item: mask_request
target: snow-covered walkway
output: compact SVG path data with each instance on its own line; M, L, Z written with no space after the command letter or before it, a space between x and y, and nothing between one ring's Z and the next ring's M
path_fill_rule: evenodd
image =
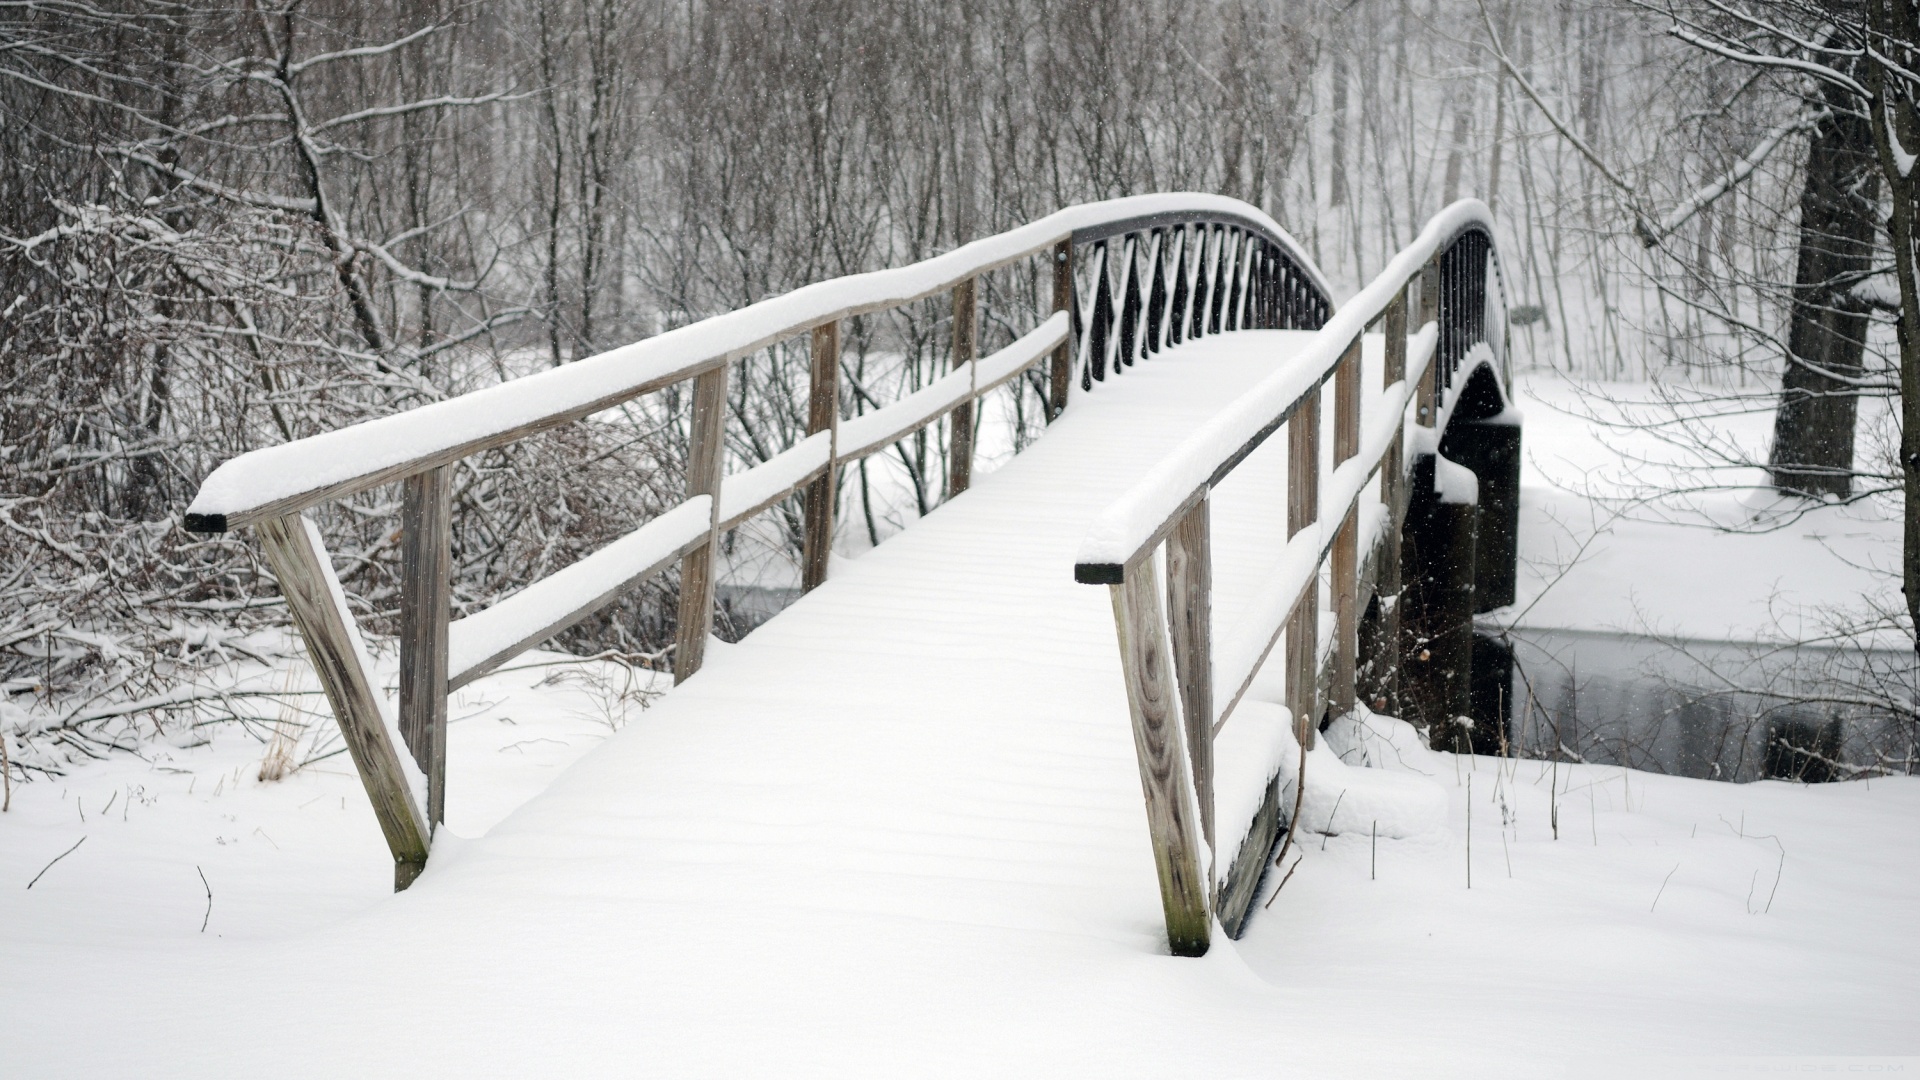
M1452 825L1429 837L1370 845L1366 828L1307 843L1305 865L1245 939L1192 961L1167 956L1106 590L1072 582L1072 558L1090 517L1184 434L1275 364L1304 334L1244 331L1173 350L1084 396L1044 438L962 497L859 559L835 563L832 581L708 664L482 837L444 836L418 884L321 927L295 926L273 940L186 936L143 944L26 929L29 909L10 903L0 951L0 1076L1298 1076L1465 1075L1634 1054L1914 1053L1919 952L1910 923L1920 884L1920 783L1734 787L1575 766L1557 771L1561 840L1550 840L1549 786L1540 766L1438 756L1415 761L1451 798ZM1274 439L1218 495L1217 620L1227 624L1283 535L1283 471ZM1467 778L1472 777L1474 890L1461 883Z

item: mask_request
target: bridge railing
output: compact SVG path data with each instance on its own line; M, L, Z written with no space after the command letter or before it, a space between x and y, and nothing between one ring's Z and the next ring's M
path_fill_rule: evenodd
M397 889L419 873L444 810L448 694L556 634L677 563L681 574L673 673L677 683L700 669L714 616L716 547L727 530L799 492L804 496L802 584L809 589L826 580L839 469L951 414L950 493L965 492L971 481L976 400L1037 364L1048 363L1048 418L1064 410L1077 363L1086 388L1172 342L1247 326L1318 324L1328 306L1324 282L1295 242L1257 208L1216 195L1149 195L1079 206L917 264L823 282L581 361L398 414L243 455L220 466L203 484L186 514L186 528L209 533L251 525L259 536L395 859ZM594 553L461 620L450 618L451 471L460 461L688 381L693 383L687 494L678 505ZM392 482L402 485L398 708L382 688L318 528L305 511ZM840 326L848 318L912 304L946 292L953 303L952 371L899 401L855 418L841 419ZM726 476L723 456L728 382L734 362L800 336L811 350L807 437L752 468ZM977 356L978 279L1035 255L1049 260L1052 314L990 357Z
M1504 319L1486 206L1471 199L1446 208L1360 293L1331 314L1308 344L1177 447L1093 523L1076 558L1076 581L1109 585L1170 945L1175 954L1198 955L1207 950L1214 913L1231 936L1239 935L1279 828L1277 775L1252 822L1215 823L1214 744L1272 651L1283 639L1287 705L1299 744L1311 748L1324 710L1344 715L1356 702L1360 616L1368 594L1399 595L1401 527L1409 497L1406 420L1413 419L1424 454L1439 445L1433 431L1477 345L1504 355ZM1211 611L1210 492L1283 425L1287 430L1287 542L1237 628L1216 643ZM1376 325L1384 334L1383 386L1373 395L1361 391L1362 339ZM1320 585L1323 569L1329 579L1335 624L1328 656L1320 653ZM1390 627L1374 637L1393 644L1376 662L1375 678L1388 677L1397 660L1398 630ZM1322 387L1334 382L1332 447L1324 445L1321 423ZM1378 503L1362 504L1374 475L1381 476ZM1322 488L1322 454L1330 449L1332 467Z

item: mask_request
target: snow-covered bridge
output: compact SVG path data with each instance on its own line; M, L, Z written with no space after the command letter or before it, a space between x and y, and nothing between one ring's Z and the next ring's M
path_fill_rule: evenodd
M1077 207L920 264L826 282L560 369L235 459L209 477L188 512L188 527L210 531L252 525L258 530L395 857L398 889L425 869L444 808L447 695L678 562L681 586L672 705L694 743L663 752L630 778L653 798L672 788L642 777L699 775L708 750L737 765L747 744L778 749L752 776L800 818L831 827L784 842L772 828L738 838L773 859L851 868L884 851L964 894L957 856L995 860L995 838L1066 887L1044 903L1091 911L1080 889L1112 887L1062 840L1096 824L1068 793L1112 775L1109 751L1129 714L1150 844L1162 899L1171 951L1203 955L1216 923L1238 936L1285 823L1301 815L1306 786L1282 780L1288 745L1302 764L1325 723L1354 713L1357 701L1429 722L1443 743L1464 709L1474 603L1511 600L1519 429L1502 416L1503 309L1486 208L1469 200L1446 210L1362 292L1340 307L1298 244L1258 209L1221 197L1166 194ZM449 619L450 468L460 459L690 379L694 385L686 499L624 539L476 614ZM404 483L401 660L397 711L382 690L308 507L394 480ZM952 505L829 581L839 468L950 414ZM725 665L705 665L714 607L715 553L724 532L800 492L806 500L805 598ZM954 363L950 374L902 401L841 420L840 321L951 291ZM726 476L722 450L732 361L797 334L811 339L810 436L751 470ZM990 389L1046 363L1053 430L980 491L970 493L976 401ZM978 357L976 280L989 271L1035 257L1051 264L1053 312L1005 349ZM1043 776L1062 788L1051 829L1027 811ZM580 826L595 831L623 811L580 807ZM695 800L677 828L721 828ZM973 835L950 824L976 818L1001 824ZM950 823L921 834L921 812ZM1402 604L1402 550L1413 557Z
M920 266L827 284L501 389L238 460L206 485L195 524L260 528L386 834L406 892L313 925L198 876L189 926L170 897L129 900L70 861L5 904L12 969L0 1061L6 1075L1187 1075L1490 1075L1484 1066L1572 1054L1904 1047L1913 947L1859 929L1904 925L1915 876L1912 785L1728 786L1588 766L1437 753L1371 703L1423 717L1441 745L1460 689L1448 664L1473 608L1500 599L1502 558L1467 560L1448 532L1498 536L1502 465L1517 433L1501 422L1500 354L1487 343L1484 212L1473 203L1448 210L1372 285L1336 307L1298 249L1250 207L1181 195L1079 208ZM457 623L445 617L445 465L460 455L686 377L701 380L693 441L710 455L686 502L608 550ZM505 688L518 676L486 669L677 558L698 632L679 651L681 685L480 837L436 828L449 784L458 802L480 782L445 769L447 685ZM728 524L792 490L833 493L830 466L963 406L1028 363L1048 364L1058 412L1043 438L916 524L857 559L827 561L818 517L808 595L735 646L706 640L712 543ZM956 375L866 419L818 415L819 433L758 470L719 476L714 392L738 352L799 332L832 358L837 320L865 306L948 291L959 306ZM358 487L406 479L409 604L399 710L388 704L304 508ZM967 282L987 264L1036 256L1058 267L1056 303L1009 351L973 359ZM1283 829L1310 841L1310 864L1266 918L1246 919ZM132 908L164 905L171 936L139 937ZM77 936L48 911L79 896ZM1434 461L1435 448L1482 464L1484 474Z

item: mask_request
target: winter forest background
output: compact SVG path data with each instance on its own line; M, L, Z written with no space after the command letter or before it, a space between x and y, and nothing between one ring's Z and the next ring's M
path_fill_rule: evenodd
M1261 206L1299 237L1344 294L1366 281L1445 203L1478 195L1496 212L1517 367L1555 369L1595 386L1652 381L1658 406L1629 421L1666 438L1691 471L1659 470L1630 501L1655 513L1684 514L1687 496L1766 466L1791 491L1902 505L1889 184L1879 182L1871 124L1828 80L1731 56L1729 42L1773 56L1801 48L1841 70L1850 6L1483 0L990 0L969 4L821 0L774 4L616 0L261 4L0 2L0 725L11 734L15 776L117 742L135 721L192 724L232 703L192 689L197 671L274 648L275 590L248 537L187 535L179 515L201 478L227 458L597 352L828 277L914 261L1077 202L1170 189L1225 193ZM590 552L671 504L680 491L686 402L671 395L463 462L455 478L455 615ZM944 305L932 303L848 327L849 415L895 400L945 367ZM324 518L350 598L373 630L391 630L397 596L396 493L379 491L330 507ZM805 430L805 347L756 356L734 385L729 434L735 469L792 445ZM942 498L941 440L921 437L849 475L847 527L874 543ZM671 577L569 633L570 647L650 662L671 641ZM987 285L983 352L1030 328L1044 283L1007 273ZM1784 383L1795 396L1770 447L1723 441L1709 418L1774 408ZM1833 633L1913 637L1903 605L1851 607ZM1043 424L1039 387L1023 385L1001 402L1016 444ZM785 508L765 546L797 550L798 510Z

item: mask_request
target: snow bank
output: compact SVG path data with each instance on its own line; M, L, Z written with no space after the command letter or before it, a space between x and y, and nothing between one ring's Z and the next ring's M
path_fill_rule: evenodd
M1361 705L1352 714L1334 722L1307 757L1307 788L1300 815L1303 831L1322 834L1368 833L1377 828L1379 837L1402 839L1431 835L1446 830L1448 804L1446 791L1430 777L1438 770L1414 728L1402 720L1374 714ZM1288 732L1286 753L1282 756L1283 814L1292 812L1292 784L1298 782L1298 745Z

